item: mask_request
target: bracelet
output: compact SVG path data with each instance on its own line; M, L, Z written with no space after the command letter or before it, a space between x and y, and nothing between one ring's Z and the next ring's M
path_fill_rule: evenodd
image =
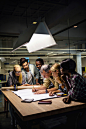
M45 89L45 92L48 93L48 91L49 90Z

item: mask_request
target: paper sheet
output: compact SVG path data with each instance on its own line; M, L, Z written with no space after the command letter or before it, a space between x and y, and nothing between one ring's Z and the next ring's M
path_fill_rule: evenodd
M32 89L24 89L16 91L11 91L23 100L24 99L34 99L34 101L37 101L45 99L53 98L57 97L57 95L51 96L49 96L49 93L41 94L34 94L34 92L32 92Z

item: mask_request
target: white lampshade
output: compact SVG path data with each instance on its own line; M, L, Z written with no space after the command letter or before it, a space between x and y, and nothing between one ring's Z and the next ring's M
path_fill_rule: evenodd
M56 43L49 30L45 22L40 22L37 27L37 25L34 25L29 28L19 36L18 40L13 48L13 50L11 51L13 51L19 48L19 47L26 46L26 47L29 52L30 53L41 49L55 45L56 45Z
M44 23L46 22L40 22L35 32L32 36L29 42L24 45L28 48L27 49L29 52L30 53L41 49L55 45L56 45L56 43L49 30L46 24Z
M37 27L37 23L36 25L30 25L23 33L19 35L19 37L16 42L14 42L13 50L10 52L12 52L23 46L26 42L29 42L33 34Z

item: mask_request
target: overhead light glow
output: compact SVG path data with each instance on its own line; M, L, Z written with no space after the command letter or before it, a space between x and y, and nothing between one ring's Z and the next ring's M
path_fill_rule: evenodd
M29 52L29 53L34 52L38 50L45 49L43 48L49 47L55 45L56 45L56 43L48 28L46 24L44 23L46 22L40 22L38 26L35 31L30 40L26 45L27 49Z
M14 46L12 51L10 52L12 52L18 49L23 46L23 45L27 47L27 51L28 49L29 53L34 52L38 50L43 49L47 47L49 47L55 45L56 45L56 43L47 26L45 22L39 22L41 23L32 26L25 31L19 36L18 40Z
M50 35L38 34L33 34L33 35L29 43L27 44L26 45L27 49L29 52L29 53L42 49L56 44L52 37Z
M77 28L77 26L74 26L74 28Z
M33 22L33 24L37 24L37 22Z

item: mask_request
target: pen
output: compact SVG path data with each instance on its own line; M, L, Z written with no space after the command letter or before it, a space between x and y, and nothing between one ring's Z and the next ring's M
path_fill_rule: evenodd
M33 87L35 90L36 92L36 89L34 87L33 85Z

